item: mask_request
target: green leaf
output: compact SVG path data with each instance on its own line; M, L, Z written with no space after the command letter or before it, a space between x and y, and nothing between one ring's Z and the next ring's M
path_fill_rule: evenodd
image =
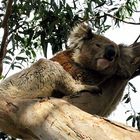
M4 60L3 63L8 64L12 63L11 62Z
M137 127L139 131L140 129L140 116L138 116L136 117L137 123Z
M131 115L125 120L127 121L131 120L133 117L133 115Z
M129 85L132 89L132 91L136 93L137 91L134 85L130 82L128 83Z
M12 58L9 56L5 56L5 59L12 61Z
M124 101L125 100L129 97L129 94L125 94L122 100Z
M14 67L21 69L22 69L22 67L18 65L14 65Z
M13 64L11 64L11 69L14 69L15 65Z
M27 58L18 56L17 55L16 60L25 60Z
M125 103L129 103L131 100L132 99L128 97L125 102Z
M26 50L25 52L27 56L30 56L31 54L29 50Z
M33 56L34 59L36 56L36 54L34 50L31 50L31 52Z
M132 122L132 126L135 127L136 119L136 117L133 117Z

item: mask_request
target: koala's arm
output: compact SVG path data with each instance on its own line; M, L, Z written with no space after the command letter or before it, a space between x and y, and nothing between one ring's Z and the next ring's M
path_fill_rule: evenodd
M74 80L70 74L65 71L61 65L56 62L44 59L41 59L35 63L30 67L21 71L21 72L15 74L4 80L0 83L0 94L2 94L5 96L7 96L15 98L29 98L44 97L48 97L52 95L53 90L57 90L63 92L61 93L70 95L68 94L74 95L82 91L89 91L95 93L99 91L99 88L96 86L84 85Z

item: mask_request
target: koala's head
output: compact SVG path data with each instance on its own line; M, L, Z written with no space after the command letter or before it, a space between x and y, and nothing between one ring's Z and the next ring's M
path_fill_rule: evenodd
M108 75L112 75L115 73L117 73L118 69L120 69L120 67L123 69L123 65L121 61L124 61L120 58L124 57L124 55L123 51L122 46L117 45L117 44L105 37L100 35L94 34L89 26L82 23L75 27L74 28L70 35L69 40L70 47L74 49L73 58L74 61L83 67L89 69L94 70L103 74ZM126 76L126 70L121 70L120 71L122 72L118 72L120 75L124 75L122 73L124 72ZM127 75L129 73L128 71Z

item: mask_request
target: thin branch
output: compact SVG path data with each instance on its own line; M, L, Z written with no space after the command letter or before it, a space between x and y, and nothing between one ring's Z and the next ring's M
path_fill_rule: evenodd
M9 67L8 71L6 73L3 77L5 79L9 73L11 69L13 64L14 64L16 57L12 60L12 62Z
M134 43L129 46L130 47L134 47L139 46L140 48L140 42L138 42L138 41L140 37L140 35L139 35L134 42ZM140 75L140 65L135 72L133 74L130 79L132 79L139 75Z
M128 95L130 99L129 103L132 111L134 115L135 117L137 113L136 112L134 108L133 107L130 95L130 84L128 84Z
M139 23L131 22L126 21L117 17L110 14L104 12L104 15L100 16L95 16L92 18L88 20L95 20L95 18L103 18L105 15L112 18L123 22L127 24L138 25L140 25L140 21Z
M13 0L8 0L7 5L6 12L2 23L2 27L5 28L6 24L8 23L8 19L11 14L12 8L12 4Z
M134 42L132 46L134 46L136 44L140 37L140 35L139 35Z
M1 42L0 57L0 76L2 73L3 66L2 68L3 62L2 61L6 54L7 47L8 43L7 41L8 35L8 21L9 17L11 14L12 8L12 4L13 0L8 0L7 5L6 11L2 24L3 29L4 27L4 34Z
M126 21L117 17L110 14L104 12L105 15L117 20L121 21L128 24L136 25L140 25L140 21L139 23L131 22Z
M8 33L8 29L7 24L4 28L4 33L1 44L0 57L1 62L2 61L4 57L6 50L7 46L7 42L5 41L7 41Z

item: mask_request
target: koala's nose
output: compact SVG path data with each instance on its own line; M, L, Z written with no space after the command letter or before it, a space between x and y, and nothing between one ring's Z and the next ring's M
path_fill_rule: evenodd
M106 47L105 45L105 49L104 58L105 58L110 61L112 61L114 59L115 55L115 49L113 45L107 45Z

